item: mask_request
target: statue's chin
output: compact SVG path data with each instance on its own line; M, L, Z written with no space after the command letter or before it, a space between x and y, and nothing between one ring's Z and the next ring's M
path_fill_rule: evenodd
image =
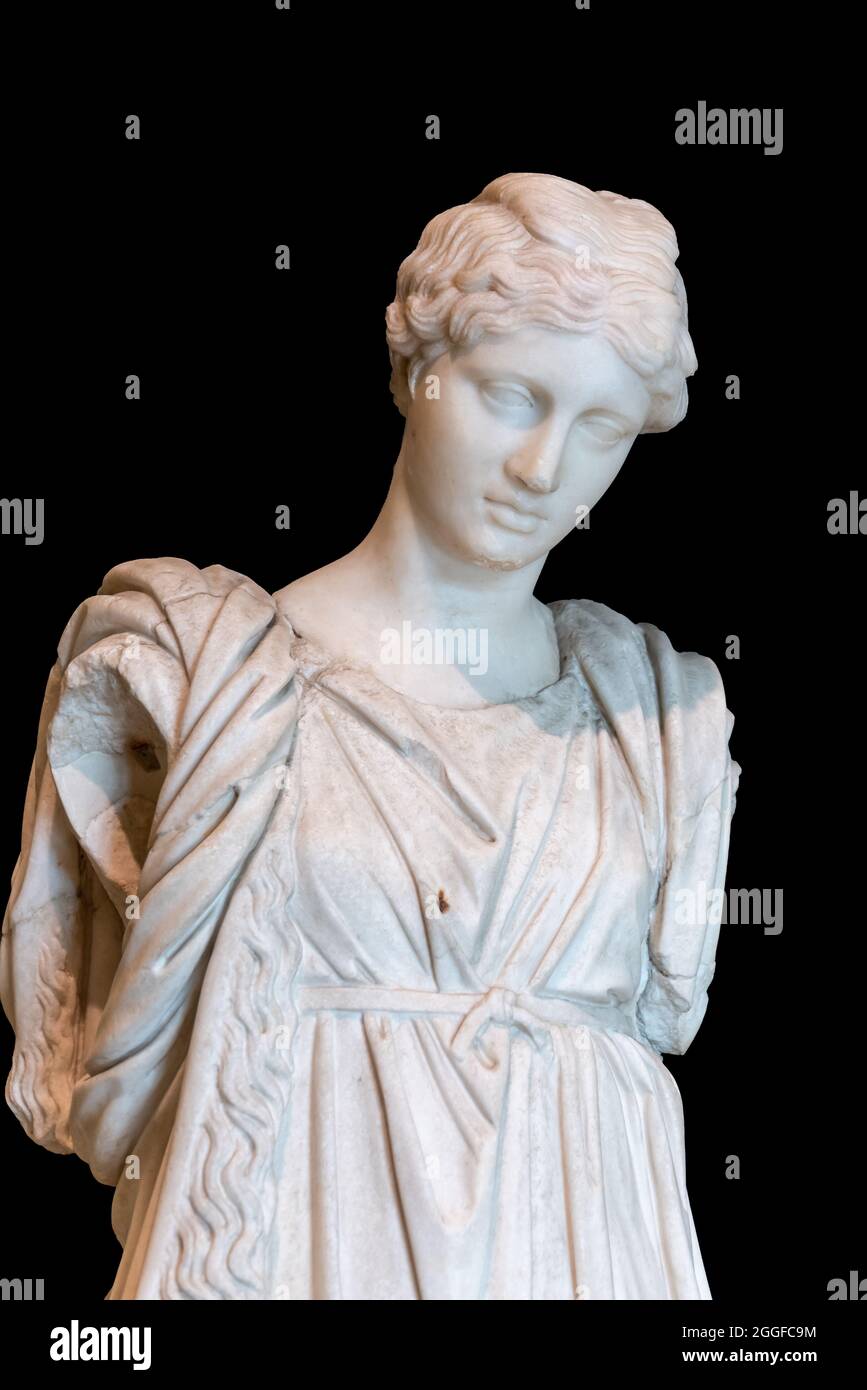
M520 559L514 558L495 557L484 555L478 555L473 558L472 563L479 567L494 571L511 572L524 568L530 561L524 558Z
M449 535L441 533L440 543L445 550L462 563L495 572L515 572L536 564L547 555L548 549L541 537L529 537L506 536L503 532L490 534L480 528L471 532Z

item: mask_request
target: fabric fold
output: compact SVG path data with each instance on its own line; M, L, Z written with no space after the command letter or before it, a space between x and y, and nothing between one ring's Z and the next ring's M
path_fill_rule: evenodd
M113 1223L124 1250L110 1299L600 1300L710 1298L687 1194L681 1096L659 1053L686 1051L704 1018L720 923L682 906L722 887L739 769L727 750L733 723L716 666L694 653L676 653L662 632L586 600L551 605L561 653L561 677L535 697L453 711L407 699L364 668L336 660L293 632L279 600L233 570L166 557L118 565L67 623L47 685L0 956L0 993L17 1038L6 1097L29 1134L48 1149L79 1154L101 1181L115 1185Z

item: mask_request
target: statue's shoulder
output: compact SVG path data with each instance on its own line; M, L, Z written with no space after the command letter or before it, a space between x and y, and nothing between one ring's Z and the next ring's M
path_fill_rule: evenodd
M557 626L568 647L582 665L595 674L598 680L631 690L647 709L665 709L669 703L690 704L705 695L723 696L722 678L713 660L697 652L676 650L666 633L648 621L635 621L603 603L585 598L558 602L551 605Z
M106 575L99 590L99 595L112 595L129 591L146 593L162 604L172 603L194 595L205 594L215 598L224 598L238 589L272 606L274 601L267 591L248 576L234 569L218 564L200 567L180 557L163 557L136 559L116 565Z
M603 603L588 599L569 599L552 603L551 608L559 630L564 631L574 644L586 650L623 656L635 643L641 641L643 625L633 621L623 614Z
M649 622L636 622L604 604L582 598L550 605L570 659L580 672L607 723L625 749L631 769L645 788L666 778L672 805L698 802L731 771L735 782L740 768L732 764L727 745L735 719L727 707L723 679L713 659L692 651L677 651L664 631Z
M217 628L226 642L235 634L248 639L257 628L264 632L274 621L279 611L272 595L247 575L217 563L202 568L178 556L131 559L114 566L105 576L97 591L82 600L69 618L57 651L63 667L88 647L106 637L125 632L147 637L177 653L194 659L207 635Z

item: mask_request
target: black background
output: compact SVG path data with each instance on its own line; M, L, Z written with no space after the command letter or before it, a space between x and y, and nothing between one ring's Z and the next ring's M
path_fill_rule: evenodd
M784 931L772 937L757 926L723 926L707 1018L686 1057L666 1059L684 1098L689 1192L712 1295L738 1316L772 1305L820 1308L830 1280L867 1267L859 1212L861 1060L857 1036L863 963L859 828L850 802L859 782L856 665L861 537L828 535L827 502L865 485L844 426L827 395L836 357L811 293L829 255L805 229L804 190L823 137L806 100L784 86L774 65L723 64L712 77L694 55L708 40L673 10L643 31L618 8L594 4L589 14L555 3L507 19L497 7L479 7L476 29L458 6L419 12L411 33L398 7L380 6L374 18L297 5L287 14L251 7L246 22L208 19L180 58L171 25L109 32L114 59L80 74L64 116L62 147L33 161L47 216L21 211L30 257L42 266L50 298L23 326L10 378L27 444L4 469L3 495L45 497L45 543L0 536L7 720L0 878L10 879L44 683L65 621L117 562L167 554L243 571L270 591L346 552L366 534L384 497L404 423L391 401L383 318L400 264L433 214L471 198L504 171L543 171L652 202L676 227L698 365L686 420L671 433L641 437L591 522L552 552L536 593L544 600L586 596L665 629L678 649L701 651L719 664L736 721L731 750L743 767L727 880L731 887L784 889ZM111 1189L99 1186L82 1163L38 1150L4 1107L0 1119L6 1201L0 1275L44 1277L49 1300L102 1299L121 1255L110 1228ZM681 147L674 142L675 110L707 104L785 108L784 152L770 157L758 147ZM275 246L290 244L292 270L275 270ZM141 401L125 400L127 374L141 376ZM125 139L127 114L141 116L142 140ZM725 399L727 375L740 376L741 400ZM440 141L425 139L425 118L440 116ZM278 505L291 507L291 530L275 529ZM728 635L740 637L740 660L725 659ZM740 1180L725 1179L730 1154L741 1158ZM644 61L644 37L657 41L659 62ZM3 1020L4 1065L11 1056L12 1032ZM666 34L670 22L682 55L674 61ZM615 56L628 37L632 65ZM51 127L33 104L34 129Z

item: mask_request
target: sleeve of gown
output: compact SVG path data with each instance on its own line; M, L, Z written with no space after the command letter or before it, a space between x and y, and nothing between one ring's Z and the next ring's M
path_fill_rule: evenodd
M647 623L638 628L643 637L658 702L660 800L662 809L659 892L648 932L648 979L638 1003L638 1025L649 1044L662 1053L683 1054L694 1039L705 1013L714 970L731 823L741 767L730 757L728 744L734 721L726 706L721 676L713 661L694 653L676 653L666 635Z
M232 887L272 813L294 734L295 696L289 630L270 595L242 575L218 565L201 570L179 558L131 561L110 571L97 594L78 606L63 634L49 677L26 798L22 839L0 946L0 998L17 1036L6 1099L32 1139L54 1152L78 1152L101 1181L115 1184L123 1161L182 1068L204 972Z

